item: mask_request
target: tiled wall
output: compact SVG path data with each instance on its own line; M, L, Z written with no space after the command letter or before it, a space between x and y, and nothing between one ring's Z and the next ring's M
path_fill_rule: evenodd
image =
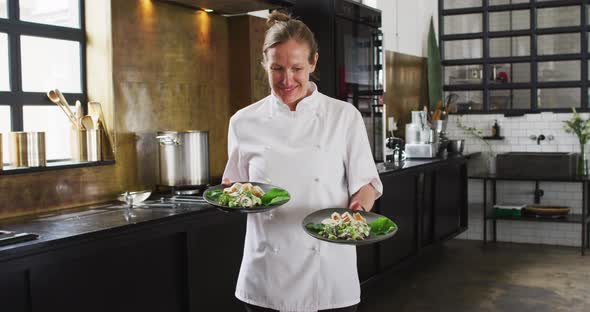
M572 114L562 113L558 114L550 113L543 113L507 118L502 115L450 115L447 129L450 139L466 139L465 153L484 151L481 158L473 160L469 167L470 172L486 169L490 148L495 154L514 151L571 152L579 152L579 144L576 136L565 132L563 128L564 120L571 118ZM497 233L499 241L535 243L556 245L579 246L581 241L581 224L570 224L535 222L520 222L499 220ZM545 193L541 200L541 204L569 206L572 213L581 213L582 201L582 187L580 183L567 183L541 182L540 187ZM469 180L469 229L457 238L481 240L483 233L482 209L483 195L483 183L478 180ZM500 181L497 186L498 202L519 203L533 204L534 182ZM498 120L504 140L489 140L490 147L483 142L467 134L461 129L457 127L457 118L461 118L464 125L481 129L485 135L491 135L491 130L494 120ZM536 141L530 139L529 135L551 135L555 138L551 141L545 140L538 145ZM491 238L491 227L488 227L488 239ZM583 118L589 118L589 113L581 114Z

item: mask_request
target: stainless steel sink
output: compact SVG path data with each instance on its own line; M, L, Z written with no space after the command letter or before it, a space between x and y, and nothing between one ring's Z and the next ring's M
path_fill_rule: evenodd
M526 177L565 177L575 175L577 166L577 162L579 155L578 153L559 152L510 152L497 155L496 160L496 170L497 174L503 176Z

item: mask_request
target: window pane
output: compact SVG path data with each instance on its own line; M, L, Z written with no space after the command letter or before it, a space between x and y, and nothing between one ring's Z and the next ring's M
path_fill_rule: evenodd
M581 51L580 45L581 43L580 33L572 33L570 34L540 35L537 36L538 40L538 55L566 54L571 53L580 53Z
M538 95L537 104L540 109L563 108L580 107L581 102L580 97L581 93L579 88L544 88L538 90Z
M529 89L515 89L513 90L490 90L490 99L489 110L523 109L531 109L530 100L530 96L531 94Z
M530 82L531 72L530 63L504 63L502 64L491 64L490 67L491 74L490 75L490 83L523 83Z
M8 48L8 37L6 33L0 33L0 91L10 91L9 74L9 69Z
M489 45L490 53L489 52L490 57L498 57L521 56L526 56L530 55L530 37L526 36L522 36L520 37L492 38Z
M489 12L489 31L500 31L519 30L530 29L530 10L519 10L517 11L495 12Z
M562 27L573 26L580 26L580 6L568 6L570 7L542 8L537 10L537 27L540 28Z
M472 91L461 91L445 92L445 100L448 95L452 93L459 96L455 102L457 107L457 112L467 112L473 110L480 111L483 107L482 102L483 104L483 92L480 90L476 90ZM454 111L453 107L449 108Z
M521 3L528 3L531 1L529 0L489 0L489 5L503 5Z
M482 82L483 70L483 65L463 65L461 66L446 66L444 69L444 74L445 78L444 83L448 85L455 84L479 84Z
M8 17L7 12L7 0L0 0L0 18L6 18Z
M444 9L454 9L458 8L477 7L481 7L482 5L482 0L444 0Z
M20 14L20 19L24 21L60 26L75 28L80 28L79 17L79 0L53 0L49 1L45 0L19 0Z
M22 82L24 91L41 92L45 92L50 89L59 88L61 92L81 93L80 56L80 43L75 41L62 40L28 36L21 36Z
M580 61L552 61L548 62L538 62L538 82L557 81L579 81L581 78L581 65Z
M64 159L70 159L70 138L71 124L69 120L60 108L57 106L23 105L24 131L45 131L46 149L47 160ZM76 110L72 106L71 110Z
M444 56L446 60L455 59L459 59L482 58L482 39L476 39L474 40L458 40L448 41L444 42Z
M464 15L453 15L444 17L444 30L445 34L452 34L475 33L482 32L482 14L466 14Z
M11 122L10 107L6 105L0 105L0 133L2 133L2 150L3 158L2 163L9 163L8 157L9 153L7 141L8 134L11 130Z

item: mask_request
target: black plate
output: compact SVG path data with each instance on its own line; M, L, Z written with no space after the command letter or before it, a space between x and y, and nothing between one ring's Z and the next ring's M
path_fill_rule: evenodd
M268 211L278 207L288 202L288 200L283 202L266 206L255 206L251 208L233 207L222 205L216 201L208 199L208 192L216 190L222 190L229 187L221 184L207 188L203 194L203 198L204 198L206 202L214 206L223 211L228 212L251 213L258 213ZM252 184L254 186L259 186L265 193L274 188L284 190L284 189L273 185L255 182L239 182L243 184L248 183Z
M350 209L340 208L328 208L326 209L318 210L305 217L302 223L303 228L308 234L317 239L337 244L358 245L363 245L375 243L393 237L398 230L397 223L394 230L388 234L380 235L376 235L372 233L364 240L334 240L326 238L306 228L306 225L310 223L321 224L322 220L329 218L333 212L337 212L341 214L348 211L351 215L355 212L359 212L367 221L367 224L369 224L378 218L383 216L373 212L357 211L351 211Z

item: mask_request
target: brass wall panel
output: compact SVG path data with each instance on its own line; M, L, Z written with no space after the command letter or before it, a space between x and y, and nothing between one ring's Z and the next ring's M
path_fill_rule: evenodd
M396 131L395 136L405 138L405 125L411 121L411 110L420 110L427 102L428 98L427 71L427 58L403 54L391 51L385 51L386 63L386 91L384 95L384 102L386 106L386 111L387 117L394 117L397 122L398 131Z
M116 165L73 169L17 175L0 176L0 218L71 207L111 200L119 193L125 190L151 188L157 180L157 146L154 137L158 130L208 130L210 143L210 172L213 177L221 176L227 159L226 150L227 125L232 111L229 102L229 23L225 17L193 10L165 3L148 0L113 0L109 2L93 1L89 8L98 9L103 5L108 11L104 16L111 16L110 21L102 21L103 33L96 38L89 34L89 45L98 44L94 41L111 35L107 25L112 24L112 41L102 42L107 50L112 44L112 56L106 51L103 56L95 51L89 54L89 62L102 58L102 63L89 64L88 85L90 99L101 102L115 133Z

